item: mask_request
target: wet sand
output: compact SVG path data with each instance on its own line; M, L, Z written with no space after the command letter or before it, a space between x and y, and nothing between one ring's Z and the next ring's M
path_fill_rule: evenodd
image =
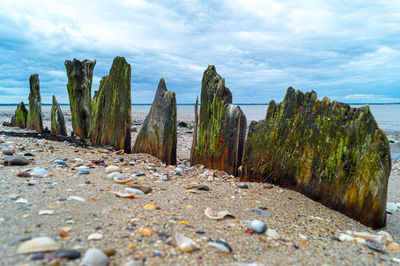
M400 252L392 251L380 252L372 250L364 244L350 241L337 241L337 237L348 230L377 232L296 192L274 186L270 187L262 183L247 183L248 189L237 188L239 179L196 166L191 168L188 163L192 136L189 128L178 128L178 166L163 166L156 158L143 154L132 154L120 155L102 148L78 148L65 143L34 139L1 136L4 146L0 146L2 150L13 149L18 156L28 152L33 153L32 163L26 166L6 166L0 168L1 211L0 216L0 251L3 265L16 265L20 264L41 265L43 261L30 261L31 255L18 255L15 250L25 239L41 236L53 237L65 249L75 249L84 254L88 248L113 248L117 252L111 259L111 265L121 265L133 260L137 265L212 264L242 265L246 263L271 264L335 264L371 265L380 263L392 264L394 258L400 258ZM117 183L107 177L106 166L94 164L95 160L103 160L106 165L119 165L124 173L135 174L142 170L146 175L136 177L133 183L152 187L151 193L130 199L116 197L114 192L123 190L126 185ZM400 202L400 161L393 161L393 169L389 180L388 201ZM270 229L276 230L280 237L274 241L265 234L249 234L245 232L247 222L254 219L263 220ZM187 253L178 250L174 236L177 231L198 242L200 250ZM400 213L387 214L387 227L382 229L391 234L396 242L400 242ZM204 213L206 206L218 210L227 210L236 217L220 220L210 220ZM234 250L229 254L221 253L216 248L208 246L207 240L224 239ZM17 177L18 171L37 168L46 168L50 173L45 177ZM392 151L399 151L400 132L389 132L388 137L398 142L391 145ZM145 114L133 113L133 127L139 128ZM28 204L19 204L9 197L13 194L28 200ZM58 167L51 161L58 159L66 159L67 167ZM89 175L77 174L79 166L89 166ZM86 239L92 233L100 233L104 238L96 241ZM192 116L178 116L178 120L192 122ZM52 215L38 215L40 210L54 210ZM161 181L160 176L169 173L170 181ZM143 228L152 230L149 237L140 232ZM209 191L197 190L198 185L209 186ZM49 126L48 114L44 113L44 124ZM78 196L84 198L84 202L75 200L69 196ZM79 260L66 262L66 265L78 265ZM70 227L67 235L60 233L64 227ZM30 180L38 181L36 185L27 185ZM1 126L1 130L20 130L15 128L5 128ZM144 206L155 206L153 210L146 210ZM269 218L264 217L253 210L267 214ZM177 168L181 169L182 175L176 175ZM133 133L133 141L137 133Z

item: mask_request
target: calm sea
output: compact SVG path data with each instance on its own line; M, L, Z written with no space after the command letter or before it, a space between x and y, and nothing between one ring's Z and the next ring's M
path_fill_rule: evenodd
M371 111L378 123L379 127L383 129L400 130L400 104L373 104L369 106ZM248 121L255 120L259 120L264 119L268 106L269 105L243 105L239 104L241 108L245 114ZM177 105L178 113L181 114L194 114L194 105ZM137 112L149 112L151 105L138 105L134 104L132 107L132 111ZM15 110L17 105L15 104L0 104L0 111L4 111ZM45 110L51 110L51 105L45 103L42 108ZM69 110L69 105L61 105L62 110ZM352 107L360 107L363 105L352 105Z

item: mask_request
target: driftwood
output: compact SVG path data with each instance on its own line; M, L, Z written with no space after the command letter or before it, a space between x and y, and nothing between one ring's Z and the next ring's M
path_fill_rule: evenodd
M195 109L194 107L195 115L195 122L193 136L191 151L190 157L190 161L192 161L194 159L194 155L197 145L198 126L198 95L196 98Z
M67 141L70 144L77 147L82 147L86 148L90 145L84 140L75 138L76 137L62 136L57 136L46 133L23 132L4 131L0 131L0 134L3 135L15 137L33 138L50 140L53 141L63 142Z

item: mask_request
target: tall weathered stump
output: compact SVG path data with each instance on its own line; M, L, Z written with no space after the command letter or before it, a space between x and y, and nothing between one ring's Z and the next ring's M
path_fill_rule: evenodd
M165 82L163 78L161 78L150 110L138 135L134 146L132 150L133 153L148 153L158 158L167 164L176 164L176 159L177 137L176 131L177 121L177 110L175 93L167 90Z
M90 115L91 99L91 90L93 75L93 71L97 60L92 61L87 59L82 62L74 58L73 61L66 60L64 64L67 72L68 80L67 86L69 97L72 120L73 133L83 139L88 137L90 123L91 119Z
M40 92L39 79L38 74L32 74L29 79L30 86L29 101L29 107L27 119L27 128L30 129L35 130L39 133L43 133L43 126L41 110L41 97Z
M52 100L51 119L51 129L50 133L53 135L58 135L67 136L66 126L64 116L62 112L61 108L56 99L55 95L53 95Z
M284 100L277 106L274 101L270 102L265 120L251 123L246 141L243 164L242 181L263 181L294 189L325 205L359 221L365 225L377 228L385 226L386 214L387 186L391 168L390 147L384 132L380 130L368 106L357 108L352 108L346 104L335 101L331 102L326 97L321 101L317 99L317 95L314 91L305 93L289 88L286 93Z
M202 164L209 168L218 169L223 170L230 174L237 175L242 159L247 123L245 116L240 107L232 104L232 95L229 89L225 87L225 80L218 75L214 66L210 66L204 71L202 82L201 97L200 118L198 140L191 149L195 150L190 164Z
M101 80L99 90L95 92L91 105L91 110L90 139L93 145L110 145L118 149L123 149L125 153L131 153L131 133L130 129L131 125L131 67L126 61L124 57L116 57L114 60L108 76L104 76Z

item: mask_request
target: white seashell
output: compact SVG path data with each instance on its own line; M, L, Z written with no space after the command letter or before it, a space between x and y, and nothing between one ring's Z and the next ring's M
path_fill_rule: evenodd
M184 236L184 235L177 232L175 236L175 237L177 244L179 250L185 252L191 252L195 250L199 249L199 246L191 239Z
M216 248L220 250L219 251L226 253L231 253L233 251L230 245L225 241L221 239L217 239L215 242L211 241L207 243L209 244L207 245L212 246Z
M266 232L267 236L275 240L281 239L280 238L279 232L278 234L275 230L268 228Z
M58 243L57 243L52 239L48 237L40 237L38 238L34 238L23 243L18 247L17 252L18 254L35 253L37 252L52 251L58 250L60 247Z
M118 183L126 183L132 180L132 177L128 176L130 175L124 174L120 174L118 172L114 172L114 173L118 173L119 175L115 175L113 178L114 181Z
M107 178L113 179L116 178L120 178L124 176L120 173L118 172L113 172L109 174L108 173Z
M233 215L227 211L220 211L218 212L214 210L209 207L208 206L205 210L205 214L208 218L216 220L221 220L228 216L234 217L234 215Z
M24 204L28 204L28 200L23 198L20 198L16 200L15 203Z
M263 221L257 220L252 220L247 224L247 228L257 233L263 233L267 230L267 226L266 225Z
M377 234L381 236L382 236L382 241L386 243L387 244L394 242L394 241L393 237L387 232L382 230L380 231L378 231Z
M135 194L135 195L144 194L144 192L138 189L129 187L125 187L124 191L125 190L127 192Z
M87 239L88 240L99 240L103 239L103 235L98 233L94 233L94 234L89 235Z
M54 214L54 210L42 210L38 212L38 215L50 215Z
M354 237L358 238L367 239L371 239L379 241L381 241L382 237L381 235L373 234L372 234L368 232L360 232L346 231L346 233Z
M121 172L121 168L117 166L111 165L109 166L105 169L106 174L107 173L120 172Z
M67 198L71 199L83 202L85 201L85 199L79 196L70 196Z
M347 234L341 233L339 237L339 240L344 241L353 241L354 239L355 238Z
M100 250L91 248L86 251L85 255L82 260L81 265L84 266L107 266L109 262L109 258Z

